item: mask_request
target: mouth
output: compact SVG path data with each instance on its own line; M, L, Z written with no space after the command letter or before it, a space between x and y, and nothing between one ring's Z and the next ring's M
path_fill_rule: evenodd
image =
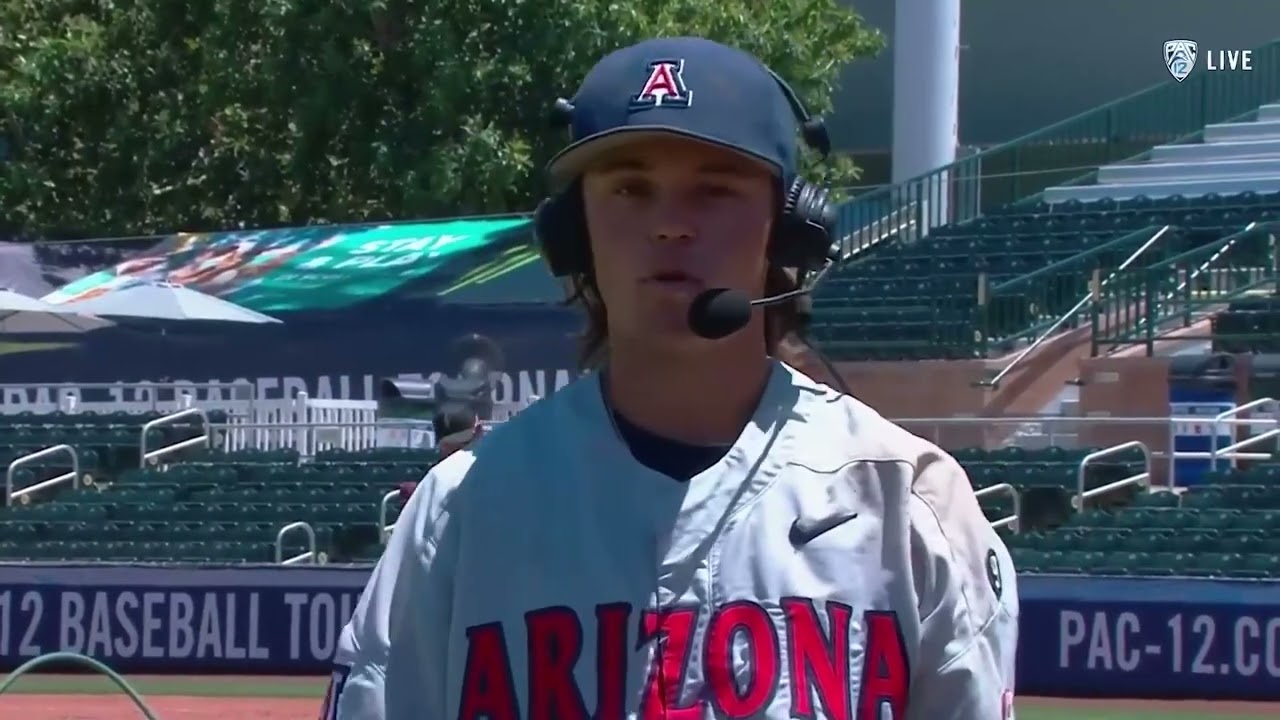
M697 289L702 287L702 280L682 271L674 270L654 273L645 279L646 284L675 289Z

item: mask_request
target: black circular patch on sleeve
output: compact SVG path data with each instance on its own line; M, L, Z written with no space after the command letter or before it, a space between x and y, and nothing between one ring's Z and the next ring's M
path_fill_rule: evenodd
M994 549L990 549L986 555L985 562L987 578L997 598L1002 597L1003 583L1001 568L998 556Z

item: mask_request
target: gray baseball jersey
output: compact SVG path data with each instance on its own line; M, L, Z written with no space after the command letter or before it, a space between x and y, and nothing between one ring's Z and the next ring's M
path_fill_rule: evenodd
M866 406L777 363L752 421L720 462L683 484L636 463L610 423L598 375L589 375L532 406L433 469L408 504L344 637L354 651L331 700L341 720L479 719L582 720L733 718L864 720L967 720L1011 718L1018 614L1016 579L1006 550L984 517L962 468L944 452L886 420Z

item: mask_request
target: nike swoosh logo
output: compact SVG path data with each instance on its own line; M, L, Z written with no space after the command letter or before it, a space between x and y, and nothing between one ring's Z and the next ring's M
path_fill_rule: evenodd
M815 520L809 520L798 518L792 523L789 533L789 539L792 545L798 548L811 542L818 537L858 517L858 513L846 513Z

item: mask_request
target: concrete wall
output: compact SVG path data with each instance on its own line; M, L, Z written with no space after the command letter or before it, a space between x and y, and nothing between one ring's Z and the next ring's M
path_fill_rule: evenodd
M1107 102L1170 79L1163 60L1163 41L1183 37L1197 41L1202 49L1252 49L1280 36L1280 3L1259 0L962 0L959 135L961 145L983 145L1004 142ZM852 65L845 72L831 125L834 144L841 150L887 150L891 145L892 111L892 51L888 48L878 58ZM866 20L893 41L894 0L847 0ZM1195 72L1203 72L1203 56Z

